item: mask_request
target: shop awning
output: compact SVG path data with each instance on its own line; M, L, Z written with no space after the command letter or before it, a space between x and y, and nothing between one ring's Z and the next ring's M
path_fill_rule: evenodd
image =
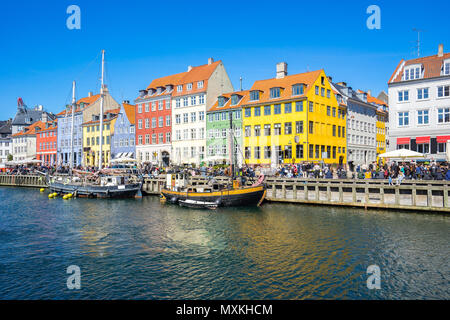
M449 139L450 141L450 135L446 135L448 136L439 136L435 137L437 138L437 143L446 143Z
M410 138L408 137L406 138L397 138L397 145L410 144Z
M430 143L430 136L426 136L424 137L417 137L416 140L416 144L419 144Z

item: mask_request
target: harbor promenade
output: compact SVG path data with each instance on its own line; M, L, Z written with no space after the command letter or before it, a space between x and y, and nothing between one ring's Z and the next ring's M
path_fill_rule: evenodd
M267 188L266 200L272 202L341 206L370 208L379 209L392 209L439 212L450 212L449 195L450 185L447 181L424 180L404 180L401 185L389 185L388 180L356 179L304 179L267 177L265 181ZM45 178L37 175L10 175L0 174L0 186L35 187L46 187ZM159 195L166 181L165 175L161 175L156 178L144 178L142 189L143 193L149 195ZM190 177L190 182L194 185L198 185L208 183L204 177ZM227 182L228 177L216 177L217 182Z

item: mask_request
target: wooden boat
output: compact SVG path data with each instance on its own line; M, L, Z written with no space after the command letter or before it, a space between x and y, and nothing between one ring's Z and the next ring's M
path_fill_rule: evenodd
M197 201L195 200L188 199L184 200L179 200L178 203L180 206L185 207L197 209L210 209L212 210L217 209L218 205L216 203L212 202Z
M251 186L240 186L237 180L234 180L232 185L213 183L205 185L189 185L187 176L181 172L177 174L167 174L167 178L166 186L162 189L161 194L165 197L167 202L174 204L179 204L180 200L184 205L187 200L199 202L213 203L220 207L247 206L256 206L261 204L265 197L266 193L266 188L262 181Z

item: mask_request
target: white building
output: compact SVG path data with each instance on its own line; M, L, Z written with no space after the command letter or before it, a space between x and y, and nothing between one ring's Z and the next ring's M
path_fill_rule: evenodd
M12 119L5 121L0 121L0 165L3 164L8 161L8 156L13 153L12 152L12 141L11 137L12 131Z
M36 128L44 128L45 124L41 121L37 121L23 130L12 135L12 152L14 161L31 160L36 159Z
M405 61L401 61L389 80L389 117L390 121L389 136L390 141L389 150L405 148L426 154L428 160L446 161L446 143L450 138L450 53L443 54L443 45L439 45L438 54L431 56Z
M232 84L221 61L214 62L210 57L208 64L196 67L189 66L187 72L178 82L172 94L172 162L175 164L192 164L199 165L205 157L206 143L206 111L210 109L215 102L218 96L226 92L230 92L234 91Z
M360 91L355 91L344 82L333 84L333 86L339 103L345 105L347 109L347 161L349 165L349 169L353 171L358 166L371 164L376 162L377 154L377 114L376 116L377 106L368 102L367 93Z

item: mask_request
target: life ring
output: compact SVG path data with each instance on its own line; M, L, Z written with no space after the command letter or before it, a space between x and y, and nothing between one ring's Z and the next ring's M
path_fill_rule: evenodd
M263 183L265 177L264 174L261 174L257 182L252 185L252 187L258 186L259 185Z

